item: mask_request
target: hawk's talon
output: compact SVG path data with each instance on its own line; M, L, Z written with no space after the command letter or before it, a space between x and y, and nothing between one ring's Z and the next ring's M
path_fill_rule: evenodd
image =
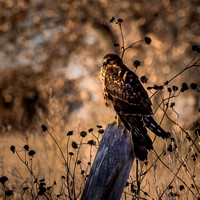
M111 127L115 124L117 124L117 127L119 127L121 121L119 117L117 116L115 120L111 123L108 125Z

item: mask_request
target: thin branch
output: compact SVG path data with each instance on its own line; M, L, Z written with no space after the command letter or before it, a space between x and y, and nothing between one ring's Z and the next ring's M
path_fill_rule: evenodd
M196 58L198 54L196 53L195 55L188 65L182 70L168 81L168 83L175 79L175 78L181 74L188 69L189 69L196 66L196 65L200 60L199 58L194 64L191 64Z
M69 168L67 160L66 160L64 155L60 146L56 140L50 132L51 131L47 130L48 133L54 141L58 148L61 154L65 164L65 167L66 165L68 170ZM69 172L69 173L72 178L71 172L70 174L70 170Z
M137 189L136 193L139 197L140 193L140 184L139 175L138 177L139 172L138 167L139 169L138 165L138 161L139 162L137 158L136 161L136 177L137 185Z
M122 51L123 49L121 58L123 59L123 58L125 51L124 37L123 35L122 26L120 22L119 24L120 30L122 42Z
M74 199L78 198L76 197L75 186L75 173L78 159L80 148L82 143L83 137L81 137L80 145L79 145L77 153L75 162L74 167L73 176L72 180L73 178L73 185Z
M145 40L139 40L133 43L129 46L124 49L124 51L125 51L130 48L133 48L131 47L140 42L142 42Z
M153 151L160 161L167 169L173 173L175 177L179 179L189 190L194 196L195 196L195 195L191 189L189 188L185 182L185 181L182 180L178 175L178 173L180 169L178 169L178 171L176 173L167 166L162 160L163 159L160 159L155 151ZM178 167L181 168L184 163L183 163ZM163 192L159 199L161 199L161 197L162 197L164 193ZM186 159L188 155L187 154L184 160L186 160Z

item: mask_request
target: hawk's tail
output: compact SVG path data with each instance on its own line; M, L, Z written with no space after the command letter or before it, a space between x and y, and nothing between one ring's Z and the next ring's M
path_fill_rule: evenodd
M144 121L147 128L149 129L158 136L163 137L161 138L165 139L170 137L170 133L169 132L165 132L157 123L153 118L154 117L150 116L148 117L144 117Z
M152 140L150 138L147 133L147 130L143 121L142 116L136 115L135 116L122 114L123 113L118 113L118 115L126 128L131 132L132 136L133 143L134 147L134 153L136 157L137 158L142 161L147 160L148 150L152 150L153 148Z
M135 155L138 159L142 161L147 160L148 150L152 150L153 149L153 145L152 141L149 136L148 136L146 127L156 134L164 139L170 137L170 133L164 131L156 122L153 118L152 116L145 117L140 115L131 115L120 113L118 113L118 115L126 128L131 132L134 146L134 151Z
M147 136L147 131L145 127L144 126L143 130L139 130L138 128L134 127L135 128L131 130L133 142L134 148L134 153L136 157L137 158L141 161L147 160L148 151L149 149L149 151L153 149L153 145L152 141L148 135Z

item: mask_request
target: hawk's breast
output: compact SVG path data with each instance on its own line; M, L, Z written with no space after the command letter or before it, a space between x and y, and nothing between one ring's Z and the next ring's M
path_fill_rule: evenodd
M100 75L100 80L102 81L103 85L103 94L105 102L105 104L108 108L108 106L111 107L112 106L112 102L111 97L108 93L106 89L105 83L106 75L106 66L102 66L101 68Z

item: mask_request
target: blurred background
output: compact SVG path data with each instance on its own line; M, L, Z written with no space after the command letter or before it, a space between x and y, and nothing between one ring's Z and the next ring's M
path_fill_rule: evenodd
M104 105L102 90L102 85L99 78L100 68L102 64L102 59L106 54L120 52L112 44L117 43L121 44L121 36L118 24L108 22L113 17L123 19L122 27L125 40L125 47L136 41L148 36L153 40L151 44L140 43L125 52L124 63L140 76L147 75L148 81L143 87L153 86L155 84L160 85L171 78L187 66L195 54L192 50L192 45L200 43L200 4L198 0L151 0L147 1L143 0L64 0L0 0L0 134L1 152L5 152L11 144L16 143L20 146L28 141L38 145L41 141L41 124L45 124L56 136L61 141L68 130L86 130L99 124L105 126L113 120L115 115L114 111ZM171 101L175 102L174 108L179 115L171 110L169 115L189 132L199 125L199 111L200 105L199 92L190 89ZM200 71L198 67L188 70L171 82L170 86L177 85L180 89L183 82L188 84L195 83L199 84ZM180 132L179 128L164 118L163 127L169 131ZM168 95L166 88L161 95L159 93L152 101L155 109L159 106L155 103ZM1 160L1 172L12 168L10 164L6 164L6 158L2 155ZM141 60L141 66L136 70L133 65L133 60ZM155 116L158 122L161 118L163 113L160 109ZM40 146L47 142L44 138Z
M147 35L153 40L150 46L143 44L136 45L125 53L124 62L140 76L145 75L149 78L147 85L162 84L186 66L191 60L195 53L191 51L191 45L200 43L199 33L200 29L200 6L198 0L189 1L184 0L174 1L167 0L147 1L131 1L127 0L121 1L94 1L86 0L80 1L60 0L56 1L48 0L44 2L40 0L33 1L29 0L9 0L0 2L0 104L0 128L1 134L13 130L23 131L28 129L33 130L37 128L41 122L53 127L59 123L82 124L89 126L99 123L106 124L112 120L114 112L104 106L102 94L102 86L99 79L99 73L102 62L102 57L109 53L117 53L113 44L122 42L118 25L109 23L112 17L123 19L123 31L125 39L125 47ZM177 110L180 114L180 118L188 122L198 105L198 94L194 92L188 94L177 103ZM199 80L199 69L191 69L176 79L175 85L181 84L180 80L189 84ZM140 60L142 64L136 71L132 64L134 60ZM187 109L187 115L183 111Z

